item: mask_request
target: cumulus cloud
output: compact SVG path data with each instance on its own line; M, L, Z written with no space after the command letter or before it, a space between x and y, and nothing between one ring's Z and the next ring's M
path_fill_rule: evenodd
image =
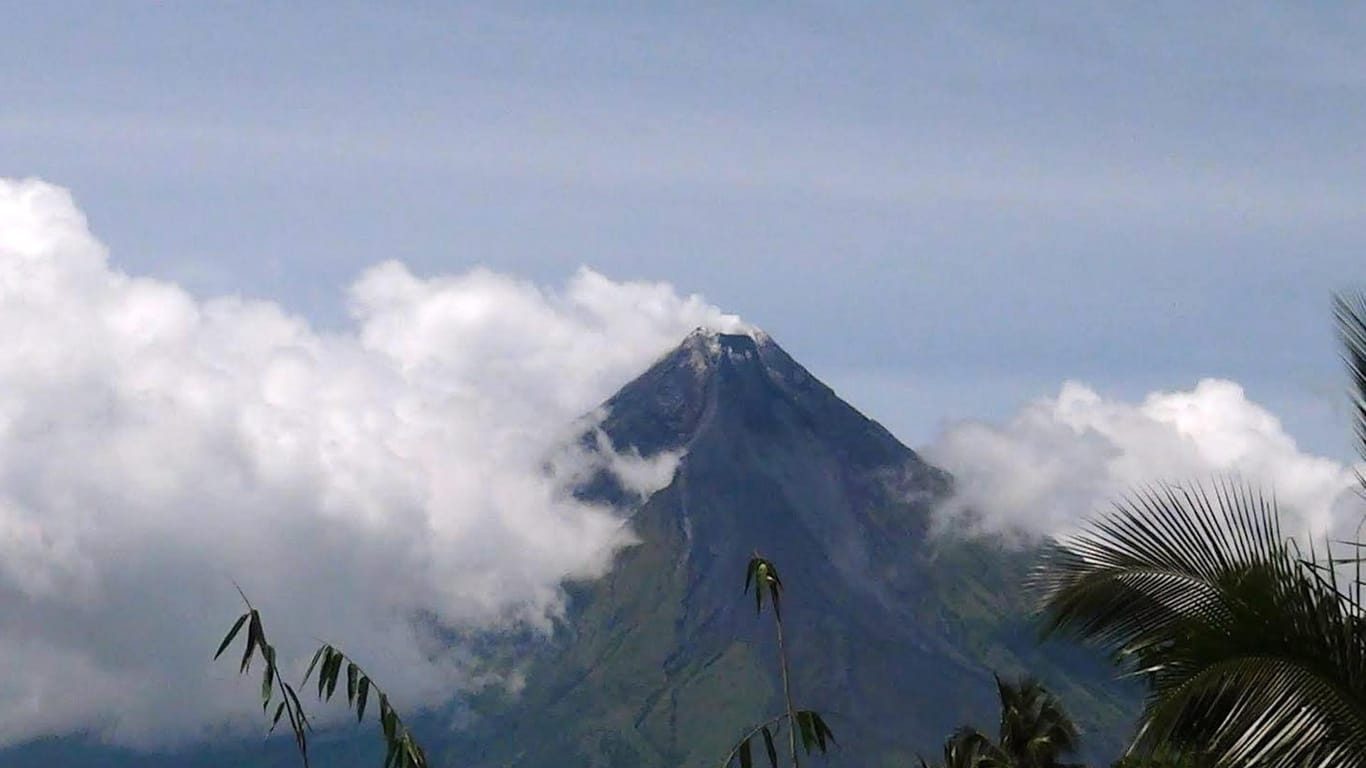
M940 522L949 529L979 533L999 533L1027 539L1073 531L1079 523L1109 509L1116 497L1157 482L1199 482L1217 475L1236 478L1275 493L1288 529L1312 534L1354 528L1361 516L1354 469L1350 466L1302 451L1273 414L1249 399L1238 383L1207 378L1188 391L1155 392L1136 404L1106 398L1081 383L1067 382L1056 397L1033 401L1005 425L964 422L945 430L923 454L955 475L956 497L942 508Z
M439 641L438 633L525 624L542 627L561 608L561 580L600 574L629 535L617 513L573 499L564 480L583 475L589 452L567 461L561 448L582 416L696 326L741 330L740 320L662 283L619 283L583 269L560 288L548 289L486 270L425 279L390 261L364 272L350 289L351 331L324 334L277 304L235 297L200 300L173 284L115 270L67 192L41 181L0 181L0 681L0 743L79 731L137 747L200 736L258 711L231 664L210 665L207 657L237 611L234 578L255 599L282 650L306 654L317 636L346 646L409 707L439 702L470 680L460 649ZM641 493L668 481L675 457L635 457L606 452L597 458Z

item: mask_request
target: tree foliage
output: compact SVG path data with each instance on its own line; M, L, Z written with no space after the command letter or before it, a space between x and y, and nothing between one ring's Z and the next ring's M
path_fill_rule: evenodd
M1071 765L1061 759L1077 750L1080 734L1059 701L1036 680L1028 677L1012 683L997 676L996 683L1001 709L997 740L993 740L974 726L962 725L946 740L943 747L942 768L1060 768ZM921 768L929 768L929 763L921 758Z
M239 587L238 591L248 610L235 620L221 642L214 656L214 661L222 656L243 628L247 630L238 674L247 674L254 659L259 656L262 661L262 672L261 695L263 711L268 711L278 689L279 700L271 720L270 733L276 729L283 714L287 716L293 732L297 749L306 768L309 764L307 737L312 728L294 687L285 681L277 665L277 654L273 645L269 643L259 611L253 607Z
M1366 613L1363 609L1360 542L1331 541L1303 552L1281 529L1276 502L1257 490L1228 480L1206 485L1159 485L1134 493L1079 534L1050 547L1032 578L1047 632L1069 634L1109 649L1127 670L1147 682L1148 693L1130 753L1138 758L1160 752L1173 762L1201 757L1222 766L1366 766ZM1333 306L1351 380L1358 447L1366 457L1366 301L1339 297Z
M424 751L392 705L388 696L356 662L332 645L324 643L315 653L299 687L305 686L317 670L317 696L320 701L330 701L338 688L344 669L348 707L355 711L357 722L363 721L368 702L377 699L377 719L387 749L382 768L426 768L428 764ZM285 681L278 667L276 650L267 640L261 615L238 588L247 609L230 627L214 656L215 660L223 655L244 627L247 631L238 673L247 674L254 658L260 657L263 666L261 690L262 710L267 712L279 693L276 708L270 720L270 732L274 731L284 716L290 725L298 752L305 768L310 768L308 737L312 727L294 686Z

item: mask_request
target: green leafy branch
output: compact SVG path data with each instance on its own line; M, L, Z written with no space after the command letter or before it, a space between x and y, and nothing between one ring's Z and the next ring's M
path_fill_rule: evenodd
M369 698L372 693L378 698L379 722L387 747L384 768L424 768L427 764L424 752L391 704L388 696L358 664L332 645L324 644L316 652L304 677L303 684L307 683L314 669L318 669L318 695L321 700L330 701L338 685L343 664L346 670L348 708L355 709L358 723L363 720Z
M777 768L778 759L774 737L785 723L788 727L789 754L794 768L801 766L797 743L799 736L804 752L809 755L817 748L823 755L835 741L833 732L820 714L812 710L799 710L795 707L791 689L788 657L784 639L781 606L784 587L776 566L756 552L746 567L745 594L754 586L756 613L762 615L765 599L773 606L785 711L752 729L737 742L721 765L726 768L738 760L739 768L752 768L756 739L762 738L763 746L771 768Z
M262 711L267 712L278 688L280 699L271 720L270 732L274 731L283 715L287 715L305 768L309 766L307 747L307 734L311 729L311 725L293 686L284 681L276 662L277 655L274 647L267 640L259 611L254 608L239 586L237 590L248 610L237 618L220 644L214 656L215 661L224 653L241 630L246 626L247 632L244 649L239 668L239 674L248 674L253 658L259 654L264 664L261 687Z
M723 768L737 762L740 768L752 768L756 740L761 739L770 768L777 768L778 762L775 735L780 732L789 715L785 712L766 721L745 734L735 745L722 763ZM836 743L833 732L820 714L812 710L797 710L795 716L803 749L808 756L817 750L823 754Z
M378 716L381 732L387 747L383 768L428 768L425 753L390 702L389 697L357 663L331 644L323 644L315 653L300 685L304 687L317 669L317 693L320 701L330 701L335 693L345 666L348 707L355 710L358 722L363 721L367 706L372 696L378 699ZM283 680L277 665L275 648L267 641L260 615L239 587L238 591L248 609L231 626L214 656L215 661L225 652L243 628L248 629L238 674L247 674L254 658L259 655L264 663L261 691L263 712L268 711L278 688L279 696L268 733L273 733L283 717L288 719L304 768L310 768L307 736L312 728L294 687Z

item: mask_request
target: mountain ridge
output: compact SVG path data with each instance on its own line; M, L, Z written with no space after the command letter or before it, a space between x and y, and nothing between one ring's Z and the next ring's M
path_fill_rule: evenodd
M858 766L905 764L918 752L932 753L946 734L961 722L994 722L992 672L1041 671L1064 694L1098 712L1079 718L1095 732L1114 729L1123 695L1087 693L1107 670L1097 663L1080 683L1066 657L1052 658L1033 641L1022 597L1007 586L1024 576L1025 556L981 542L948 542L931 536L931 510L952 492L952 479L844 401L763 333L735 334L695 331L605 403L597 426L614 447L647 456L683 449L672 480L629 515L639 543L621 553L607 577L575 588L569 617L548 660L528 676L528 688L496 726L508 730L502 745L484 746L484 765L548 766L571 754L594 766L704 766L719 758L742 729L776 711L779 701L770 627L740 595L741 567L756 548L777 562L788 586L785 612L799 704L829 711L853 744L828 764ZM569 731L561 740L540 743L526 722L557 722ZM589 498L620 503L610 481L600 477L582 491ZM1111 732L1100 740L1112 747L1119 737Z

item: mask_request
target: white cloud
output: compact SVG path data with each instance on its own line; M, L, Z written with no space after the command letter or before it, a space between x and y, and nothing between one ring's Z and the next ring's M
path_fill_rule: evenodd
M583 269L561 289L547 289L486 270L425 279L390 261L365 272L350 289L355 331L326 335L275 304L232 297L199 300L172 283L130 276L113 269L67 192L37 180L0 181L0 572L0 742L85 730L120 744L152 745L201 736L229 722L258 722L250 691L231 663L209 664L208 657L239 607L231 582L236 578L258 603L281 650L305 656L318 636L349 649L409 707L440 701L468 679L460 648L441 649L421 615L458 630L544 622L560 608L562 578L599 575L628 534L614 513L572 499L560 479L582 474L584 460L547 462L583 415L695 327L742 328L739 320L661 283L618 283ZM631 487L668 481L671 463L610 456Z
M1034 401L1003 426L966 421L948 429L923 451L927 458L956 475L957 495L944 509L941 523L954 528L1027 537L1065 533L1084 520L1106 511L1119 496L1152 483L1203 481L1215 475L1233 476L1274 493L1290 530L1317 533L1355 527L1360 515L1355 474L1350 466L1302 451L1274 415L1249 399L1238 383L1206 378L1189 391L1155 392L1138 404L1107 399L1081 383L1067 382L1056 397Z

